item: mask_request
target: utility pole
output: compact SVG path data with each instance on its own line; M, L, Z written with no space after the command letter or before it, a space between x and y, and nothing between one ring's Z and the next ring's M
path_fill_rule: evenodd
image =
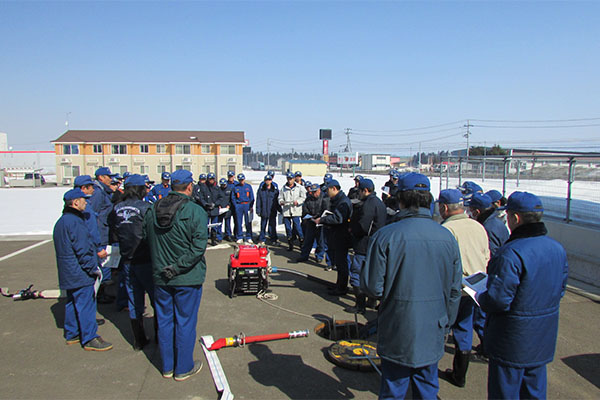
M418 159L418 167L420 173L421 167L421 142L419 142Z
M270 139L267 139L267 165L269 168L270 164Z
M487 150L486 146L486 142L484 140L484 153L483 164L482 177L482 181L485 182L485 178L486 162L486 157L487 153L486 150Z
M472 126L469 121L470 120L467 120L467 124L463 126L467 128L467 131L465 135L462 136L465 137L466 137L467 141L466 158L466 162L467 170L470 168L468 168L469 164L469 154L470 150L469 139L471 133L470 132L470 127Z
M350 137L351 130L350 128L346 128L345 131L345 133L347 137L347 141L346 145L345 152L351 152L352 150L351 146Z
M66 118L65 125L67 130L69 130L69 117L71 113L72 112L67 112L66 114Z

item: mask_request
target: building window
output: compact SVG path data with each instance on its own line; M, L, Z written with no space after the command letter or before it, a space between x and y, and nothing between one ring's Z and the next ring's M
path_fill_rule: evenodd
M220 146L221 152L221 154L233 155L236 154L235 151L235 145L222 145Z
M166 149L166 145L164 144L157 144L156 147L156 152L160 154L163 154L167 152Z
M149 174L149 166L141 165L140 168L140 174Z
M183 170L184 168L184 166L182 165L176 165L175 168L177 170Z
M158 165L157 168L157 173L159 174L163 174L161 173L166 172L166 166L164 165Z
M79 154L79 149L78 145L63 145L63 154Z
M103 150L102 149L102 145L98 144L94 144L93 147L93 153L96 154L102 154Z
M211 165L203 165L201 169L202 169L202 172L207 174L211 172L212 172L211 169Z
M191 146L188 144L177 144L175 153L178 154L191 154Z
M201 153L206 154L210 154L210 145L208 144L202 144L201 147Z
M147 144L140 144L140 153L149 153L149 145Z
M127 145L112 145L112 154L127 154Z
M63 169L63 173L64 177L76 177L80 175L80 171L79 166L64 166Z
M119 173L122 175L126 173L127 171L128 173L128 166L126 165L120 165L119 168Z

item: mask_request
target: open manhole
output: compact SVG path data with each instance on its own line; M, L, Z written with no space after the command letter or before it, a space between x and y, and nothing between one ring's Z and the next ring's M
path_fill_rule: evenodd
M352 340L340 340L330 346L327 350L327 358L333 363L343 368L359 371L367 371L380 370L381 361L377 354L376 344L370 341L354 339Z
M331 319L318 324L314 330L317 335L326 339L336 341L342 340L359 339L364 328L364 324L349 320L335 320Z

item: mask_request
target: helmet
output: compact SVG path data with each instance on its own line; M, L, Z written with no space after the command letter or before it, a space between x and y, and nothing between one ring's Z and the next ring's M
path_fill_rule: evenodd
M207 175L207 179L216 179L216 175L215 174L211 172L212 173L208 173Z
M237 179L241 181L241 180L245 180L245 175L242 173L241 173L237 175Z
M227 173L228 178L229 177L231 177L235 176L235 172L231 170L230 169Z
M268 180L272 180L272 176L268 174L264 176L264 181Z
M203 173L199 175L199 180L205 180L207 179L207 175Z
M293 179L296 175L292 172L288 172L286 175L287 178L289 179Z
M356 175L354 179L355 181L359 181L365 178L361 175Z
M275 174L276 173L272 170L269 170L267 173L268 176L269 174L272 178Z
M227 184L227 180L225 178L221 178L219 181L219 185L225 185Z
M171 175L170 173L165 171L166 172L162 172L161 177L162 180L169 180L171 179Z
M307 187L307 188L311 186L313 184L309 181L305 181L305 187Z
M329 181L333 179L333 175L329 173L326 173L324 176L324 182L325 182Z
M297 177L298 176L302 177L300 176L302 176L302 172L300 171L296 171L294 175Z

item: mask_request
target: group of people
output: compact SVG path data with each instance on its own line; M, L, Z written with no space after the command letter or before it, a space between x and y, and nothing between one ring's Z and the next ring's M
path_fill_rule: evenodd
M269 171L255 194L243 175L231 172L217 184L215 174L201 175L196 185L190 172L182 169L162 177L161 187L148 188L148 179L134 174L125 178L124 188L115 202L110 169L103 167L96 170L96 179L82 175L75 180L75 188L64 194L65 210L54 231L60 287L69 294L65 308L65 338L68 344L81 343L86 350L108 351L112 346L97 335L95 282L100 282L110 271L103 271L102 262L110 252L109 245L119 246L135 348L139 351L148 341L144 328L144 293L148 293L155 311L155 330L161 353L163 377L183 380L198 372L202 363L191 358L196 337L195 328L206 268L204 254L209 237L214 243L224 239L221 228L224 222L225 236L240 243L252 242L252 209L261 217L258 243L277 243L277 214L282 214L290 251L297 239L301 248L297 262L307 261L314 246L316 262L327 258L329 268L337 270L337 281L330 294L343 297L351 289L355 299L354 312L364 312L368 306L378 310L378 352L382 360L381 398L403 398L410 383L420 398L435 398L439 389L437 365L444 353L444 344L450 332L455 345L453 365L439 376L460 387L464 387L475 333L480 337L476 355L489 361L488 388L489 398L546 397L546 366L553 358L557 335L559 303L565 291L568 269L565 251L559 243L548 237L542 219L543 205L538 197L528 192L515 192L507 199L494 190L485 193L475 182L466 182L457 189L444 189L434 202L428 178L421 174L392 171L379 199L373 180L356 175L354 186L345 194L339 182L326 173L322 185L304 181L300 172L286 174L286 184L280 189ZM488 273L487 289L471 297L462 292L462 278L480 272ZM235 220L235 234L226 219Z
M205 254L208 238L208 214L194 199L195 187L191 171L177 170L171 174L163 173L161 187L150 188L147 177L133 173L124 178L123 189L113 183L115 176L107 167L96 169L95 179L85 175L75 178L74 188L64 193L64 213L55 225L53 234L58 269L59 287L66 292L64 335L67 345L80 344L87 351L108 351L114 346L98 335L97 304L100 294L100 284L111 271L105 266L110 255L116 253L120 255L119 274L124 282L133 338L133 349L139 351L148 343L144 323L145 297L147 292L154 311L155 340L158 344L161 356L163 377L183 381L200 371L202 363L192 358L195 345L197 317L206 270Z

